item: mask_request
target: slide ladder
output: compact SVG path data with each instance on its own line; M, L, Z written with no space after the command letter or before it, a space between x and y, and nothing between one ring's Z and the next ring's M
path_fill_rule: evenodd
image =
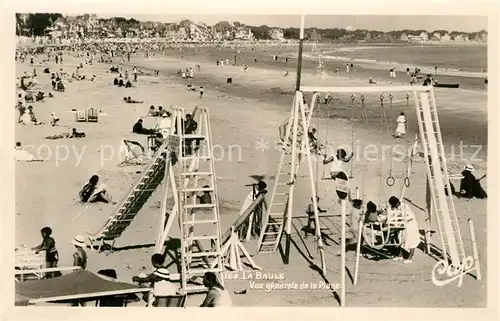
M167 141L165 141L159 149L154 158L146 168L143 173L134 184L113 213L98 233L86 233L92 244L96 241L100 243L99 248L104 244L104 241L115 241L125 230L135 218L146 202L161 183L164 177L166 168L171 159L166 160L166 155Z
M427 92L420 93L420 99L416 99L417 116L419 125L421 140L427 166L427 170L429 186L433 200L433 209L436 216L443 247L443 255L445 259L451 258L451 263L458 266L466 256L453 200L442 137L439 123L437 109L433 90L432 88Z

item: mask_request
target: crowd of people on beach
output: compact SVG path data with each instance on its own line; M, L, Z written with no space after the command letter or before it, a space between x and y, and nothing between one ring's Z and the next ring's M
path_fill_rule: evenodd
M147 58L171 48L169 44L138 45L134 44L115 44L109 45L89 44L65 48L59 47L39 47L35 49L19 49L16 53L16 60L23 64L29 56L29 63L33 70L31 74L26 72L19 78L16 108L19 113L18 122L24 125L41 125L45 123L35 116L33 103L43 102L46 98L57 98L58 93L64 93L67 85L76 86L79 81L96 81L96 75L88 76L81 73L89 66L99 64L107 64L107 72L111 74L113 86L128 88L138 85L139 76L146 75L134 65L130 73L123 63L130 63L132 57L142 51ZM393 255L393 259L407 264L412 262L415 251L420 242L418 224L410 206L395 196L391 196L388 200L389 207L377 206L375 201L367 201L359 199L349 199L352 206L347 244L350 247L357 242L359 232L358 228L360 220L372 226L377 224L381 226L389 221L401 219L405 222L405 229L396 231L391 237L400 243ZM160 118L155 128L145 128L142 117L135 122L131 129L132 133L146 136L153 139L155 148L161 146L175 124L173 120L171 111L160 106L151 105L145 117ZM153 283L155 295L162 297L180 292L179 286L174 282L165 266L165 255L157 253L150 258L154 270L150 275L141 274L133 278L134 283ZM323 166L330 165L330 178L334 180L340 172L345 172L354 155L342 149L331 155L322 152L322 144L317 138L316 128L312 128L308 134L314 150L323 157ZM94 174L78 193L78 200L87 206L96 202L116 204L105 185L101 183L99 176ZM203 283L209 290L202 307L231 306L231 296L212 271L204 274ZM482 178L476 179L472 173L474 169L472 165L467 165L463 172L458 196L466 198L486 198L486 194L479 183ZM37 253L45 251L46 266L50 268L57 267L59 256L50 226L41 229L42 243L32 249ZM86 269L88 265L88 256L84 249L89 245L85 236L77 235L71 242L75 247L73 258L73 265ZM39 83L35 65L45 66L43 73L48 75L53 92L47 94L43 91L35 89ZM73 73L68 73L62 67L51 73L50 65L63 66L67 55L73 55L81 60ZM194 133L198 125L194 119L195 110L192 114L187 114L181 125L186 134ZM407 121L404 111L396 119L397 126L394 137L405 138ZM178 76L185 80L193 79L202 66L197 64L192 67L178 69ZM86 134L72 127L72 132L48 136L47 139L73 138L85 138ZM306 207L307 221L306 236L311 225L315 225L313 203ZM418 83L423 78L418 67L412 73L408 67L406 73L411 83ZM51 126L60 126L61 121L55 112L51 112L49 122ZM191 84L187 84L187 91L199 91L199 99L203 98L204 90L202 85L197 88ZM231 66L228 57L215 60L218 68ZM145 102L124 95L123 102L127 104L141 104ZM186 150L182 153L191 154L196 147L198 142L186 142ZM430 73L422 84L430 86L436 83ZM396 79L396 68L390 68L389 79ZM333 98L329 92L324 98L324 103L329 104ZM354 72L354 65L350 62L346 67L346 72ZM58 277L57 273L49 272L45 278ZM280 128L280 135L282 139L285 132L283 124ZM232 66L238 65L238 58L235 54ZM154 69L153 76L159 76L160 70ZM279 56L273 55L272 60L277 61ZM248 71L248 65L244 64L244 72ZM375 84L371 76L368 83ZM116 59L121 60L121 64L115 64ZM319 207L319 213L327 212ZM22 148L19 141L16 148ZM335 73L341 72L337 67ZM163 304L157 301L158 307ZM286 62L290 61L287 55Z

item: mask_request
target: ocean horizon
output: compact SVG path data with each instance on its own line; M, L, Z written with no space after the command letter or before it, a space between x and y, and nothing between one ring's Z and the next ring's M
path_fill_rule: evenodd
M362 63L369 63L392 64L396 67L413 69L417 67L424 69L434 68L436 65L439 70L443 70L455 72L462 72L474 74L487 72L487 45L472 45L468 46L452 45L380 45L376 46L372 45L357 45L321 47L322 58L330 60L347 60Z

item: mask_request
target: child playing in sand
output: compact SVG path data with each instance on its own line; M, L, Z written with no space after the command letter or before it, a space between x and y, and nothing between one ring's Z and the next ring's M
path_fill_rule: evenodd
M76 250L76 251L73 255L73 266L78 266L83 269L86 269L87 265L87 254L83 248L84 246L85 248L85 238L81 235L77 235L72 241L71 243L75 246Z
M346 242L349 244L355 243L357 242L359 230L358 231L359 226L359 222L362 218L362 200L358 199L355 199L351 201L352 207L350 215L350 227L348 230L348 234Z
M58 252L55 245L55 240L51 236L53 230L49 227L45 227L41 229L42 243L38 246L31 249L37 254L42 251L46 251L45 259L47 268L53 268L57 267L59 257ZM45 276L46 279L54 277L58 275L56 272L48 272Z
M117 204L111 200L111 196L107 192L104 184L98 184L100 178L96 175L93 175L89 180L89 182L80 190L79 195L81 202L92 203L96 202L100 202Z
M308 220L307 225L305 229L305 235L306 239L308 234L311 228L311 224L314 224L314 230L313 234L316 235L316 223L315 219L314 212L313 198L311 198L311 203L307 206L305 211L308 216ZM316 200L317 208L318 213L324 213L327 211L322 209L321 209L318 204L319 200L320 200L319 196L316 196Z

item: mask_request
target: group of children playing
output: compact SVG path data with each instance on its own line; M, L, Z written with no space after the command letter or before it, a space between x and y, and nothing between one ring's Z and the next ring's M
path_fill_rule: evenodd
M415 250L420 244L420 235L417 221L413 212L407 204L403 203L395 196L391 196L388 201L390 207L386 208L382 207L378 208L374 202L370 201L366 204L366 209L362 208L363 202L361 199L350 199L352 207L348 222L346 238L346 250L350 249L354 245L358 242L359 232L360 221L363 229L376 229L382 233L384 227L395 222L403 222L399 229L387 230L391 239L399 240L393 259L396 261L404 261L405 264L412 263L412 261ZM305 237L309 233L311 225L314 225L314 234L316 234L316 224L314 214L314 206L312 202L306 207L306 213L308 216L307 226L305 228ZM322 213L327 212L318 206L318 213ZM319 197L317 197L315 202L319 202Z

